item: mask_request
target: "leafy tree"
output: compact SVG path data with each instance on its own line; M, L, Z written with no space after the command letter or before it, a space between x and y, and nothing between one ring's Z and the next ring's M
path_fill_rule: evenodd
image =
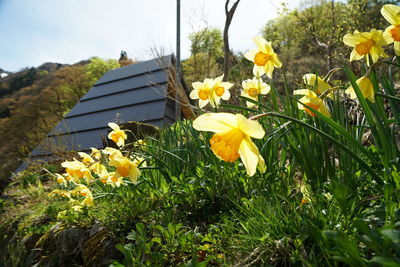
M88 73L91 79L91 82L95 82L103 76L107 71L121 67L117 60L113 60L115 59L104 60L97 57L95 57L90 60L90 62L87 67Z
M214 76L218 74L220 68L218 63L221 61L223 54L223 43L222 34L220 30L216 28L207 28L193 33L188 36L191 42L191 55L182 65L185 78L188 83L199 80L203 79L206 77Z
M17 76L10 81L9 88L11 91L15 91L20 89L24 87L32 85L35 79L37 71L36 69L32 67L33 68L28 69L25 73L22 74Z
M376 29L386 29L387 23L380 13L381 5L389 3L396 3L400 1L364 0L350 0L345 3L338 1L316 0L309 0L302 3L302 9L290 11L285 5L283 5L277 18L268 22L262 30L262 36L266 39L273 42L273 46L277 51L283 63L288 79L294 81L296 78L299 83L302 75L306 73L317 69L322 73L326 73L328 70L341 65L341 62L348 60L349 50L343 43L342 39L345 34L354 32L354 30L365 31L369 31L372 24ZM283 77L278 73L276 77L278 80L283 81Z

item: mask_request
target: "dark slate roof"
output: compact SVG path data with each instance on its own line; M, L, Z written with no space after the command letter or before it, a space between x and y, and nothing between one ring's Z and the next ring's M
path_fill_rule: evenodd
M80 99L80 101L49 134L47 139L31 153L33 157L49 154L47 146L51 143L59 146L63 146L67 150L89 150L90 147L102 148L103 146L101 135L106 137L109 130L108 123L113 121L122 124L131 121L145 122L160 127L167 123L173 123L175 120L175 102L167 97L167 89L170 81L169 72L174 63L174 57L171 55L127 66L107 72L104 76L100 78L89 92Z

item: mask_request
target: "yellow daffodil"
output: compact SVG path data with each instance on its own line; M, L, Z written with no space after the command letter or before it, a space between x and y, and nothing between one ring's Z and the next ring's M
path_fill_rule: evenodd
M207 78L202 82L194 82L192 85L194 89L190 94L190 98L195 100L199 98L199 107L202 108L210 103L212 107L219 107L220 99L227 100L230 98L230 94L229 90L234 84L227 82L222 82L223 78L223 75L213 79Z
M71 194L67 191L65 190L55 189L47 195L51 196L49 197L59 196L69 198L71 198Z
M220 113L207 113L200 116L193 121L193 126L196 130L216 132L210 140L211 149L216 156L222 160L229 162L235 162L240 156L249 176L253 176L255 173L258 165L261 172L265 172L265 164L264 160L260 154L258 149L252 141L251 137L259 139L263 138L266 133L258 121L249 120L240 114Z
M82 161L85 165L89 165L95 162L93 158L91 156L84 152L78 152L78 155L81 157Z
M371 81L368 77L363 77L359 79L356 82L361 91L363 96L371 102L374 103L375 101L375 93L373 85ZM357 96L352 86L349 87L349 88L345 90L345 93L349 94L351 99L355 99L358 97Z
M57 183L62 184L66 184L67 182L66 177L60 174L56 173L55 176L56 174L56 179Z
M388 43L390 43L394 42L394 46L395 54L399 56L400 54L400 7L395 5L390 4L386 4L385 6L384 4L381 10L381 13L386 20L392 25L387 28L386 29L384 33Z
M90 148L91 150L91 155L94 159L99 160L101 159L101 152L97 149L92 147Z
M331 89L332 87L325 81L315 74L306 74L303 76L303 80L305 84L316 88L317 89L315 91L317 95L323 94L326 91ZM328 97L332 98L334 94L330 93L329 92Z
M120 150L114 148L108 147L107 147L102 150L103 153L109 155L109 160L112 160L119 157L123 157L123 156Z
M305 106L307 106L312 108L318 111L328 117L330 117L331 116L329 112L322 99L317 96L316 93L310 90L306 89L302 89L300 90L296 90L294 91L294 95L304 95L304 97L300 98L299 101L300 103L297 104L299 109L303 110L307 113L312 116L316 116L317 115ZM304 105L300 104L303 103Z
M118 177L128 177L132 182L136 182L138 177L141 173L136 164L132 161L125 157L118 157L110 161L108 165L113 166L116 168L116 173Z
M270 78L272 78L272 74L275 68L281 68L282 64L277 55L274 51L271 45L271 42L267 42L263 37L257 36L252 39L257 44L257 49L248 51L245 55L247 59L254 62L253 73L256 77L259 77L265 73Z
M127 136L124 130L121 130L119 126L116 124L111 122L107 124L109 125L108 126L114 130L108 134L108 138L115 142L119 147L124 146L125 142L125 141L127 138Z
M345 44L354 48L351 53L350 57L350 61L362 59L364 57L365 57L368 65L370 65L369 58L368 54L371 56L373 63L377 62L380 57L389 57L384 51L382 47L383 46L387 45L387 41L385 39L382 30L371 29L373 30L370 32L360 32L356 31L352 34L347 34L343 37L343 41Z
M86 206L94 206L94 198L92 196L88 197L90 196L86 197L85 197L83 201L82 200L81 205Z
M107 170L105 166L99 162L97 162L88 167L89 169L98 175L100 175L107 172Z
M79 179L83 179L83 178L87 180L87 182L89 182L94 179L93 178L89 169L83 163L76 160L72 161L66 161L61 164L61 166L65 168L67 173L72 178L75 183L79 182Z
M110 172L101 177L100 180L102 183L111 185L113 187L119 187L122 183L122 185L124 184L123 177L119 175L115 172Z
M261 78L253 77L253 79L249 79L244 81L242 81L242 85L243 89L241 93L241 97L242 96L253 99L253 100L258 101L258 95L260 94L264 95L269 93L271 89L269 85L263 82ZM247 101L246 100L247 107L251 107L255 106L255 104L251 102Z
M229 90L233 85L232 83L228 82L223 82L223 79L224 75L222 75L212 80L214 81L213 90L212 90L215 95L216 98L222 98L223 100L227 100L230 98L230 94Z
M87 186L80 184L78 184L76 188L75 188L70 192L74 195L78 195L85 197L81 204L81 205L88 206L92 206L94 205L93 201L94 199L92 193Z

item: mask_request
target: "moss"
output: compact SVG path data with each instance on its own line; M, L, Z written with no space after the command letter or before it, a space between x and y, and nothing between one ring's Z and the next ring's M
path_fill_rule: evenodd
M117 243L113 237L110 234L107 229L101 228L97 233L93 234L84 242L83 247L83 251L82 251L84 262L84 266L109 266L113 260L118 260L122 258L122 254L114 247ZM94 227L91 229L95 229L95 225Z

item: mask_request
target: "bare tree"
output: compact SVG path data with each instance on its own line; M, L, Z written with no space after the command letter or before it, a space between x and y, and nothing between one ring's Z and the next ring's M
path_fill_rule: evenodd
M228 33L229 29L233 16L240 1L241 0L236 0L233 4L231 8L229 10L229 6L230 0L226 0L225 7L226 20L225 21L223 36L224 46L224 82L228 79L231 62L231 56L232 58L231 52L229 46L229 42Z

